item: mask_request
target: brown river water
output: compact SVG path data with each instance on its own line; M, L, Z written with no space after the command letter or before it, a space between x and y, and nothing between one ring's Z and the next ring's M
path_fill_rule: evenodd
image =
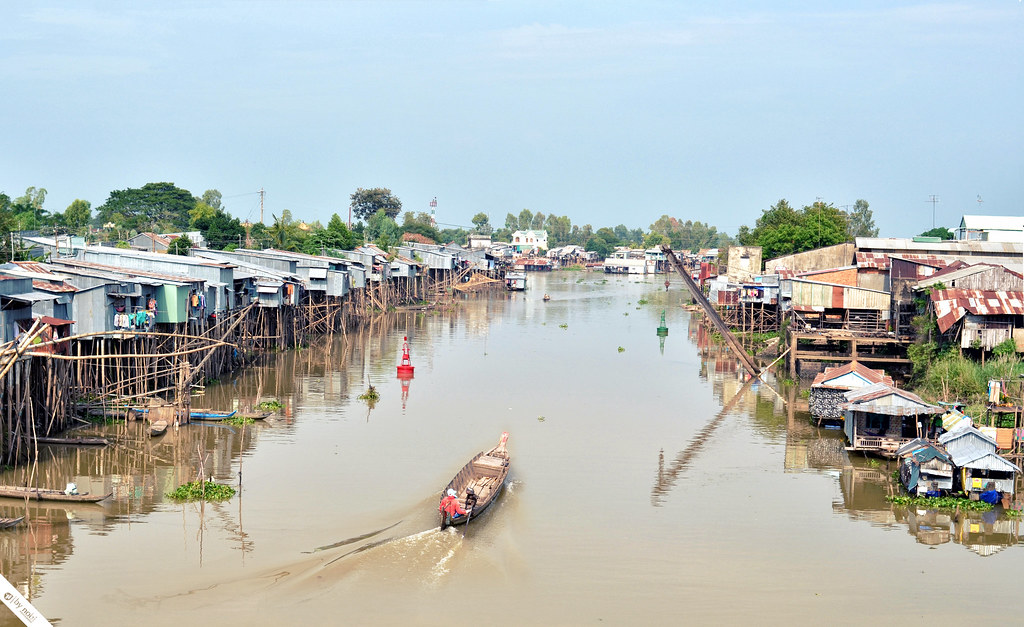
M858 457L845 462L839 432L815 428L779 396L772 382L745 386L735 359L706 350L698 321L680 306L684 293L677 282L666 293L661 276L643 279L565 272L532 276L526 293L469 299L452 311L390 313L362 329L304 349L270 356L265 365L209 387L192 405L220 409L276 397L286 407L266 421L245 427L194 423L155 439L145 438L141 422L84 428L80 434L104 433L117 441L103 450L46 446L35 475L49 488L76 482L80 491L114 493L100 505L36 505L0 498L0 516L28 516L20 526L0 532L1 571L50 622L70 625L494 624L526 625L962 623L999 619L1014 622L1024 608L1017 579L1024 568L1018 523L992 514L954 522L941 513L896 508L886 503L892 466ZM470 456L495 444L509 430L512 465L507 489L491 508L464 528L436 529L439 492ZM174 504L164 494L196 476L201 462L208 473L241 491L224 503ZM396 377L403 337L408 335L415 375L406 391ZM381 397L373 409L357 398L372 383ZM0 474L2 484L25 482L26 468ZM655 333L664 310L670 334L662 341ZM0 626L21 624L0 606Z

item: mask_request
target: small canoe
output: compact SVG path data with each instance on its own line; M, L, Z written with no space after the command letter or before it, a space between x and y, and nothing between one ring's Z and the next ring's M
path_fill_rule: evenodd
M204 409L192 409L189 413L190 420L203 421L219 421L228 419L236 415L237 411L226 412L224 411L216 411ZM150 408L138 408L133 410L137 413L142 414L148 414Z
M104 495L93 495L88 493L72 494L67 494L62 490L32 488L19 486L0 486L0 497L19 498L27 498L37 500L64 501L69 502L97 502L112 496L112 492Z
M234 417L238 411L225 412L221 411L202 410L192 409L189 415L191 420L204 421L222 421Z
M510 456L506 448L509 433L503 432L498 445L488 451L479 453L470 460L455 476L442 492L442 500L449 490L454 490L460 506L468 512L467 516L450 517L442 513L440 525L442 530L451 525L465 524L484 512L498 496L503 487L509 471L510 463ZM472 491L476 498L475 504L470 508L466 506L467 498Z
M4 518L0 517L0 529L6 529L11 528L17 525L24 520L24 516L16 518Z
M49 437L37 437L36 442L43 444L74 446L107 446L111 441L101 437L87 437L71 438Z
M168 425L166 420L158 420L151 423L148 430L149 431L149 435L153 437L163 435L166 431Z

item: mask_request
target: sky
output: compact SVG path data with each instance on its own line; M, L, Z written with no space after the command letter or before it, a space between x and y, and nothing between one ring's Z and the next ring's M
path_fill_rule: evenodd
M798 207L820 200L844 208L867 199L882 237L908 237L938 226L955 227L963 214L1024 215L1024 10L1021 0L916 3L866 0L859 2L433 1L319 2L4 2L0 8L0 192L19 197L29 186L48 189L45 209L59 213L78 197L98 208L113 191L168 180L200 197L207 188L221 191L227 211L240 219L260 220L259 189L265 190L264 222L288 209L295 219L326 223L334 212L347 220L349 196L358 188L389 187L407 211L428 212L435 197L438 224L470 227L472 216L483 211L495 227L522 210L569 216L576 225L648 227L662 215L708 223L733 236L781 198Z

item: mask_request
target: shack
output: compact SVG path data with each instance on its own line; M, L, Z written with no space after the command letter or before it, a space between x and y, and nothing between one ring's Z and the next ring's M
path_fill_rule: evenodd
M849 441L847 450L878 454L887 457L893 457L900 446L916 438L933 438L938 426L933 423L932 416L944 413L943 408L926 402L915 394L880 383L865 387L845 392L846 401L841 407L844 413L844 431Z
M977 494L990 489L994 489L1002 493L1011 495L1015 494L1015 479L1017 474L1021 473L1021 469L996 453L997 445L996 441L971 425L964 423L954 430L943 434L939 438L939 443L945 447L958 471L954 486L969 494Z
M809 409L812 416L820 423L825 420L832 421L843 421L843 412L840 408L847 400L844 394L849 391L880 383L893 387L894 380L883 371L869 368L854 360L843 366L826 368L824 372L817 374L809 390Z
M897 449L896 454L899 461L899 479L909 494L936 496L950 492L953 488L954 465L948 453L940 447L922 438L916 438Z

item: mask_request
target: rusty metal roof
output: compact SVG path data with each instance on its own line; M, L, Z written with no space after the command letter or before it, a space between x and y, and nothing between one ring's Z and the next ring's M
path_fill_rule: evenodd
M939 414L945 412L942 407L930 404L911 392L889 386L884 383L877 383L866 387L849 391L844 393L847 402L840 405L840 409L869 413L897 416L911 416L921 414Z
M935 311L940 332L945 332L968 313L981 316L1006 315L1024 315L1024 293L1016 292L951 289L934 291L930 296Z
M893 379L881 370L872 369L856 361L852 361L844 366L826 368L824 372L818 373L812 383L812 387L849 390L854 388L844 385L833 385L832 382L848 374L855 374L866 381L866 385L881 383L891 386L895 385Z
M859 269L877 269L886 270L890 268L891 264L890 258L897 258L906 261L938 268L943 268L950 264L950 261L929 255L907 254L896 254L881 252L856 252L856 264Z

